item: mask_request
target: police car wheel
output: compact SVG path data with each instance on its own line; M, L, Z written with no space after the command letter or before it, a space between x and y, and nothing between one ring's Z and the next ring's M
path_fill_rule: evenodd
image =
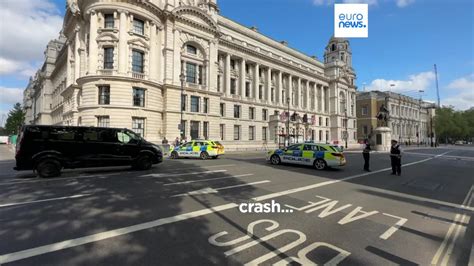
M277 165L281 163L281 160L279 156L277 155L272 155L270 159L271 163L275 165Z
M327 166L325 161L321 159L317 159L316 161L315 159L314 166L317 170L322 170L326 168L326 166Z
M170 159L178 159L179 156L177 152L175 151L172 152L170 157L172 158Z
M201 159L205 160L209 158L209 156L207 152L201 152L200 157Z

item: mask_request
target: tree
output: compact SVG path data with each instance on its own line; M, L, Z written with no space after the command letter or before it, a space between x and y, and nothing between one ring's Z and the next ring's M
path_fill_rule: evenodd
M444 107L436 110L435 125L437 137L442 141L446 141L451 142L457 140L472 140L474 137L474 110L471 109L466 111L455 111L450 107Z
M8 117L5 124L5 129L8 134L17 134L18 132L19 127L24 123L25 115L24 111L23 111L20 103L16 103L13 108L13 109L9 111Z

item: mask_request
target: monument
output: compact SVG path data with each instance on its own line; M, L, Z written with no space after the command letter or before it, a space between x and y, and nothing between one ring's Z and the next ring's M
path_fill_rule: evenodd
M388 126L388 122L390 118L390 114L389 110L385 107L385 104L382 104L376 117L377 121L378 127L374 129L374 133L373 137L375 137L375 150L378 151L388 151L390 150L391 142L391 130Z

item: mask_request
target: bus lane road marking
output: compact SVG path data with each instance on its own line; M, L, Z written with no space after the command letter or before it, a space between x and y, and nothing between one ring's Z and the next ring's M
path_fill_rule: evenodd
M239 207L235 202L221 205L196 211L186 213L142 223L90 235L62 241L54 243L6 254L0 255L0 264L10 262L16 261L27 258L74 247L91 243L148 229L194 218ZM335 180L327 181L319 183L278 192L252 198L253 201L262 201L313 189L334 184L341 182L390 170L392 168L385 168L380 170L370 172L351 176ZM425 159L402 165L404 167L414 165L426 162L436 158L440 157L449 152L449 151L430 158ZM463 206L452 204L457 208L462 208Z

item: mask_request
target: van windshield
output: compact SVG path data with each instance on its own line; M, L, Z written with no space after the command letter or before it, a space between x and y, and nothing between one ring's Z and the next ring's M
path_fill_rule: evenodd
M131 144L139 143L140 142L142 138L133 132L131 131L118 131L117 133L117 137L120 143L121 142L126 144L130 143Z

